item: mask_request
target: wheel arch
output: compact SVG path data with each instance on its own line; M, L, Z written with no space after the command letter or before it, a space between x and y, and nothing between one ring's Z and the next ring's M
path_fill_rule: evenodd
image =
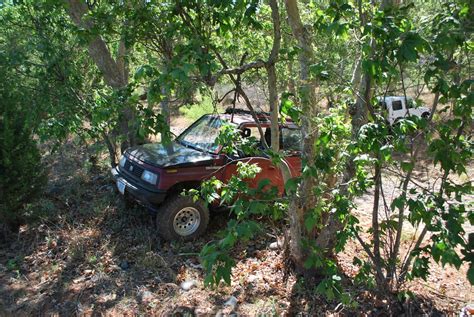
M174 184L172 187L168 189L166 197L167 198L174 195L180 194L185 190L195 189L199 189L201 185L201 181L185 181Z

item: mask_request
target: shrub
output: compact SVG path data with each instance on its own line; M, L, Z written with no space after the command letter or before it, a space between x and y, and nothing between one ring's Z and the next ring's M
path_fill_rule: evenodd
M7 225L11 230L17 230L19 226L24 220L24 212L23 207L40 195L46 179L39 150L33 136L32 125L29 119L29 113L21 109L21 104L12 91L3 86L0 91L0 131L0 222Z

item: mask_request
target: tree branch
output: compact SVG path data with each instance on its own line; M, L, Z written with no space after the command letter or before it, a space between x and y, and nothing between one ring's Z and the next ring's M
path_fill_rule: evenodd
M105 82L114 89L121 88L127 85L127 82L123 75L124 74L117 63L113 58L105 42L101 36L97 35L92 35L88 45L88 50L90 55L103 75ZM84 15L88 13L89 9L86 3L80 0L65 0L68 5L68 12L73 22L79 27L81 27L87 30L91 30L94 26L92 21L83 19Z

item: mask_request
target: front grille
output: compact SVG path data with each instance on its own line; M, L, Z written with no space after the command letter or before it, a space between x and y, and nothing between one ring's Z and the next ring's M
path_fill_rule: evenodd
M144 169L139 165L127 159L123 168L123 169L126 173L131 175L139 179L140 179Z

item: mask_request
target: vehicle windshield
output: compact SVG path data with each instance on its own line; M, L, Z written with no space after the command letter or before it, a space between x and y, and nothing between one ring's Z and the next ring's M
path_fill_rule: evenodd
M177 137L176 141L182 145L194 148L198 150L213 153L217 153L219 146L215 141L219 135L222 122L218 117L212 116L204 116L196 122L189 128L183 132L180 136Z

